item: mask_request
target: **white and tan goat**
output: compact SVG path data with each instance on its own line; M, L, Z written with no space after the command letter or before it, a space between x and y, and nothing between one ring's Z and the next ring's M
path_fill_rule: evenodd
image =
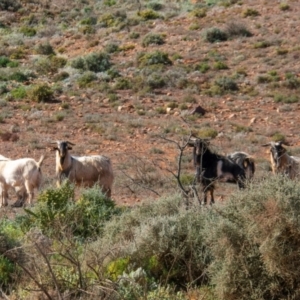
M114 177L111 161L108 157L101 155L82 156L78 157L74 156L71 156L69 152L72 148L73 143L66 141L57 141L57 146L52 149L56 151L56 173L58 180L57 184L60 185L63 177L69 178L68 179L77 185L80 185L86 187L90 187L98 183L102 190L107 196L107 197L111 197L112 186Z
M300 158L298 157L288 155L287 150L281 145L288 145L283 142L279 141L280 142L272 142L262 145L263 147L270 146L270 159L272 170L274 174L283 174L287 176L291 179L293 179L300 175Z
M8 205L8 201L7 197L9 188L12 188L21 190L25 188L28 199L30 205L34 196L34 188L39 189L42 181L41 165L42 165L44 159L43 155L38 162L31 158L23 158L15 160L0 160L0 182L1 200L0 207Z

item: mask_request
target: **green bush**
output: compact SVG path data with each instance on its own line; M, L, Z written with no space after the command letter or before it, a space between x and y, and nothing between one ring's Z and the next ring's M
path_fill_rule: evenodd
M156 11L162 10L164 6L162 6L164 5L158 2L149 2L147 5L148 8L153 10Z
M30 76L29 74L25 74L22 72L19 71L17 72L12 73L9 77L10 80L13 80L18 82L22 82L29 81L27 80L31 77Z
M54 92L52 91L51 87L46 84L38 84L31 87L30 88L27 93L30 99L36 102L48 102L53 100L53 96Z
M16 88L11 90L10 93L14 99L24 99L27 95L27 91L25 87L24 86L20 86Z
M0 67L7 67L7 66L10 61L10 59L8 57L4 56L0 56Z
M114 86L114 89L120 90L124 90L132 88L132 84L130 80L127 78L122 77L118 77Z
M218 62L215 62L213 66L214 66L214 69L221 70L229 69L228 68L228 66L226 65L227 64L221 61L216 61Z
M211 43L226 41L228 38L227 33L218 28L211 28L206 31L204 36L205 40Z
M142 42L143 47L144 47L148 46L152 44L157 45L161 45L165 43L164 36L165 35L159 34L148 33L144 38Z
M242 14L244 17L255 17L260 15L260 14L257 10L250 8L248 8L244 10Z
M140 67L158 64L167 65L172 65L172 61L169 58L168 54L160 51L154 51L156 52L148 53L140 53L138 56L137 60Z
M144 9L146 10L142 10L138 12L138 14L143 20L147 20L158 19L160 17L159 14L154 11L155 10L149 9Z
M26 36L30 37L35 36L37 32L36 31L34 28L30 27L28 27L24 26L20 28L20 32Z
M203 214L195 207L188 211L179 196L173 196L173 197L161 199L151 203L146 203L127 212L125 212L117 219L112 220L105 228L103 238L96 243L95 248L97 244L105 245L103 251L114 248L119 244L118 252L120 256L116 256L110 261L115 262L123 258L129 258L129 262L126 260L126 274L139 270L146 272L146 278L151 278L156 282L173 283L179 286L183 286L191 280L195 280L194 283L200 282L205 283L207 280L204 270L210 259L209 251L203 243L203 238L201 229L204 225L207 214ZM122 246L118 243L122 240Z
M83 18L80 22L81 25L96 25L97 23L97 19L95 17L89 16L91 17L88 17L84 19Z
M54 76L53 79L54 82L61 81L62 81L69 77L70 76L68 72L63 71L59 73Z
M285 87L291 89L296 89L300 87L300 81L298 77L295 74L288 72L285 75L285 79L282 84Z
M218 77L215 81L215 84L220 87L223 91L237 91L239 89L237 84L233 79L229 77L224 76L219 78Z
M80 88L83 88L88 86L89 84L90 83L98 79L95 73L90 71L86 71L88 72L84 72L77 80L77 82Z
M164 74L156 73L152 73L151 75L147 77L146 82L147 85L152 89L162 88L166 86L167 84L167 83L163 75Z
M105 46L105 51L108 53L114 53L119 51L120 49L119 50L119 45L115 43L110 43Z
M198 18L202 18L206 17L207 10L204 8L197 7L193 9L191 13L192 15L193 16Z
M1 68L6 67L14 68L19 66L19 63L16 61L11 61L8 57L4 56L0 56L0 66Z
M104 14L99 18L99 22L100 26L105 27L114 27L121 26L122 28L122 24L125 24L127 17L126 12L122 11L117 11L112 14L113 13L108 13Z
M38 197L36 206L32 209L26 209L26 215L21 218L22 227L27 229L34 227L40 228L43 232L57 237L70 232L76 237L81 239L94 238L101 234L104 224L114 215L119 214L120 209L115 207L115 203L110 199L101 193L99 186L83 190L77 202L74 202L74 186L67 181L65 181L60 188L49 188L42 192ZM56 231L62 224L68 224L65 233L62 228L60 233Z
M278 103L278 102L287 103L295 103L299 102L299 97L296 95L287 95L279 94L275 94L274 97L274 101Z
M93 53L86 56L82 58L81 57L72 61L71 65L73 68L82 69L86 71L98 72L102 72L107 71L111 66L109 54L102 52L99 53Z
M196 64L195 69L196 70L201 72L202 73L206 73L210 68L209 64L206 62L202 62L198 64Z
M21 8L21 3L20 5L19 1L15 0L1 0L0 3L0 10L3 11L14 11L14 12Z
M44 43L38 44L38 45L35 49L35 50L37 54L46 55L55 55L55 53L53 48L49 42Z
M271 43L268 41L259 41L254 44L254 48L257 49L266 48L271 46Z

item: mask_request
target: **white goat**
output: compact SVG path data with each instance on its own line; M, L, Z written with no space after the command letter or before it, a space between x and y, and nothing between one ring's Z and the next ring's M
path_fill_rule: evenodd
M25 187L28 199L30 205L34 196L34 189L40 187L42 180L42 174L40 168L44 159L43 155L38 162L31 158L23 158L15 160L0 160L0 180L1 200L0 207L8 205L7 199L9 187L15 188L17 187L21 189Z
M272 170L274 174L278 174L279 173L287 175L290 179L293 179L300 175L300 170L300 159L299 157L291 156L288 155L287 150L281 145L288 145L281 141L279 142L272 142L262 145L263 147L270 146L270 158Z
M111 193L114 177L111 162L109 158L101 155L82 156L80 157L71 156L69 152L72 148L70 145L74 145L73 143L66 141L57 141L57 147L52 148L56 151L56 174L58 178L57 186L60 186L62 178L64 176L77 185L81 185L86 187L90 187L97 183L98 183L104 193L109 197L111 197Z
M26 194L26 190L25 186L20 187L16 186L14 189L15 192L18 198L16 202L13 204L11 205L14 207L21 207L26 199L27 195ZM2 155L0 155L0 161L11 161L11 159L6 157ZM8 194L4 196L7 198L8 198Z

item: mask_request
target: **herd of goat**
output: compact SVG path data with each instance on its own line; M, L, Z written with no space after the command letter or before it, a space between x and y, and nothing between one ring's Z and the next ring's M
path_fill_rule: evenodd
M209 147L209 142L198 138L194 139L189 139L188 146L193 147L193 160L196 171L196 175L197 181L201 183L204 195L204 204L207 204L207 194L210 193L210 204L214 204L214 196L215 182L220 181L233 183L237 183L239 188L244 188L247 180L251 180L253 178L255 171L255 161L251 156L244 152L235 152L226 156L212 152ZM281 173L292 179L299 175L300 158L289 155L283 146L284 142L281 141L277 142L270 142L261 146L270 147L270 160L273 174Z
M85 187L90 187L97 183L101 187L103 192L110 198L114 176L112 166L110 159L105 156L99 155L83 156L79 157L71 156L70 151L73 144L67 141L56 141L56 146L51 149L56 152L56 168L57 184L59 187L64 176L77 185L81 185ZM31 205L35 189L39 189L42 181L42 177L41 166L45 157L43 155L38 162L31 158L22 158L15 161L0 155L0 178L1 200L0 207L8 205L8 190L13 187L18 197L18 201L12 206L22 206L26 199Z
M253 158L245 152L235 152L227 156L221 155L214 152L209 148L209 142L199 138L191 138L188 142L188 146L193 147L193 159L197 181L201 183L204 196L204 204L207 204L207 194L210 193L210 204L214 203L214 196L215 182L218 181L237 183L239 188L244 188L246 181L253 178L255 171L255 163ZM107 196L111 198L111 194L114 177L111 161L108 157L101 155L79 156L81 157L72 156L69 151L74 144L68 141L55 141L56 146L51 149L56 152L56 168L57 184L59 187L64 176L77 185L88 187L98 184ZM43 155L38 162L31 158L24 158L13 160L0 155L0 184L1 200L0 207L8 205L8 192L10 188L14 189L18 199L13 205L14 207L22 206L27 199L30 205L34 196L34 190L40 188L42 181L42 177L41 166L45 157ZM299 174L300 158L288 155L286 148L283 147L284 142L271 142L261 146L270 147L270 158L272 170L274 174L281 173L293 179Z

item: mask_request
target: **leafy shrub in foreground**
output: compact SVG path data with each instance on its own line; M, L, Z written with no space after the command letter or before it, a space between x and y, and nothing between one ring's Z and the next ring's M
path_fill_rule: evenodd
M207 242L210 246L213 258L210 268L210 275L219 299L288 299L297 299L300 292L300 217L300 182L290 180L282 176L275 176L270 179L250 186L247 191L233 195L224 205L213 210L214 218L207 224L210 229L207 233Z
M16 267L14 263L15 260L21 259L20 245L19 241L23 235L23 234L19 226L14 222L3 218L0 222L0 280L1 288L4 288L6 290L13 281L14 277L16 273ZM17 247L16 250L13 248Z
M56 237L64 234L62 227L61 229L62 224L67 224L66 232L71 233L74 237L82 239L89 238L94 238L100 234L105 223L115 214L119 213L120 209L115 207L115 203L110 199L101 193L99 186L95 186L92 188L83 190L77 202L74 202L74 186L67 181L58 189L50 188L44 191L38 196L37 203L33 209L25 209L27 215L21 218L22 227L28 229L32 227L36 227L41 228L42 232Z
M124 212L119 219L111 222L105 227L104 236L103 240L96 242L103 245L104 249L119 249L112 260L116 262L120 259L129 258L126 264L122 264L123 271L128 274L135 271L140 268L146 272L148 278L152 278L156 282L172 283L182 287L190 281L195 280L195 284L201 276L201 282L206 282L207 278L205 274L205 269L210 259L209 251L203 242L202 229L207 215L202 213L195 207L191 210L186 210L186 206L182 205L180 197L173 197L166 199L161 199L153 203L145 204L130 211L128 213ZM117 246L121 240L123 246Z

